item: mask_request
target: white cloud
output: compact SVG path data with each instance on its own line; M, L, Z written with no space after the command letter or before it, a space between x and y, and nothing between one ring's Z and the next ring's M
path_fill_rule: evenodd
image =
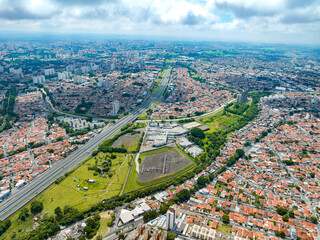
M207 38L217 39L221 37L226 40L249 40L270 41L275 40L284 42L289 41L301 42L301 34L310 42L319 43L320 4L320 0L206 0L157 0L153 1L147 0L55 0L0 0L0 30L48 31L52 32L83 33L130 34L161 35L167 35L177 37L189 36L200 39Z

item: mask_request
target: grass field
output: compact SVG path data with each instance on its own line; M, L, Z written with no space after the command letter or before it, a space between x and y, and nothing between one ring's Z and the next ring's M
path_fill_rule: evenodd
M211 133L215 131L215 129L222 127L227 128L235 123L240 119L243 117L230 113L225 114L227 115L223 115L223 112L220 112L214 115L199 119L197 119L198 122L209 127L211 129L205 132L210 133Z
M110 227L109 229L108 224L111 220L111 216L109 212L107 211L108 212L103 212L99 214L101 218L100 221L100 226L96 235L93 239L94 240L96 240L97 236L103 236L107 234L110 230Z
M221 223L219 223L217 229L219 232L228 233L226 234L231 234L232 232L232 225Z
M78 208L79 211L88 210L93 205L102 200L119 194L122 189L130 168L129 162L133 160L130 154L117 154L117 158L112 160L112 166L110 170L113 174L112 177L103 177L93 175L96 171L88 170L88 167L93 166L98 157L104 158L106 154L100 152L97 157L93 157L86 162L58 184L53 184L43 192L37 196L34 200L38 200L42 202L44 207L42 214L54 215L54 209L59 206L62 208L67 205ZM24 222L20 221L18 218L20 210L13 214L10 218L12 225L7 233L3 234L0 239L12 239L11 236L14 232L17 234L22 231L28 231L33 228L34 222L30 217ZM78 184L82 187L86 186L90 188L86 191L78 188ZM96 180L96 183L91 184L87 182L88 179L92 179ZM31 202L24 207L30 209Z
M187 171L191 170L195 165L193 161L187 154L183 153L180 149L168 147L164 147L156 150L149 151L144 153L140 154L141 159L145 158L144 157L153 155L158 153L162 153L169 150L174 151L175 151L181 155L183 155L189 159L192 163L192 164L178 171L174 174L159 178L152 181L146 182L141 183L143 182L138 181L138 174L136 170L136 165L134 161L128 177L128 178L124 191L126 193L140 188L150 186L148 185L156 184L163 181L168 180L179 175L184 172Z

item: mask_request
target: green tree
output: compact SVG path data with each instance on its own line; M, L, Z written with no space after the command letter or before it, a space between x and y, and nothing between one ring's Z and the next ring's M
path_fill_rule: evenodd
M223 223L227 223L225 224L229 223L230 220L228 215L224 214L222 217L222 218Z
M26 208L25 208L21 210L18 218L22 221L25 221L26 219L30 214L28 209Z
M278 237L284 238L285 237L285 233L282 231L275 231L275 235Z
M43 209L43 203L39 201L35 201L31 203L31 207L30 210L32 214L36 214L40 213Z
M55 208L54 213L57 215L55 216L61 217L63 214L62 209L58 206L59 207Z
M288 210L285 208L281 207L277 207L277 213L282 216L286 214L287 214Z
M210 181L209 178L202 176L200 176L197 180L197 184L202 188L203 187L207 184L211 182Z
M284 215L283 217L282 215L282 219L284 222L288 222L289 220L289 219L288 215Z
M199 128L195 127L193 128L192 128L190 132L192 136L197 138L204 139L205 137L204 131Z
M167 233L167 240L174 240L176 237L176 235L169 231Z
M318 223L318 219L316 217L312 216L310 219L312 223L317 224Z
M181 202L185 201L189 199L191 194L189 190L188 189L184 189L182 190L176 194L176 195L180 202Z
M295 216L295 214L293 210L290 210L288 213L290 218L294 218Z

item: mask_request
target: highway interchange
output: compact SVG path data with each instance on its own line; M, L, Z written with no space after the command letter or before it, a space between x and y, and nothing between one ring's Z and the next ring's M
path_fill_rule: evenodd
M59 162L55 164L44 173L37 177L22 189L17 192L0 204L0 220L4 220L18 210L44 190L70 170L90 156L92 151L98 147L105 139L109 138L118 133L120 129L128 123L134 122L141 114L155 104L159 100L162 98L170 79L170 73L171 69L168 68L164 70L163 78L161 79L157 88L150 96L147 100L129 114L120 119L113 125L111 127L105 128L96 136L89 141L84 145L80 147L67 157Z

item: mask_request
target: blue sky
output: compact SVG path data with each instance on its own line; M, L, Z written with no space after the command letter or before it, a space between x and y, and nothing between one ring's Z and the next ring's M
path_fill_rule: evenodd
M196 40L214 40L266 42L283 43L320 44L320 0L210 0L206 1L188 0L65 0L0 0L0 31L7 31L45 32L60 33L87 33L137 35L149 35L154 37L161 36L167 36L179 39L190 38Z

